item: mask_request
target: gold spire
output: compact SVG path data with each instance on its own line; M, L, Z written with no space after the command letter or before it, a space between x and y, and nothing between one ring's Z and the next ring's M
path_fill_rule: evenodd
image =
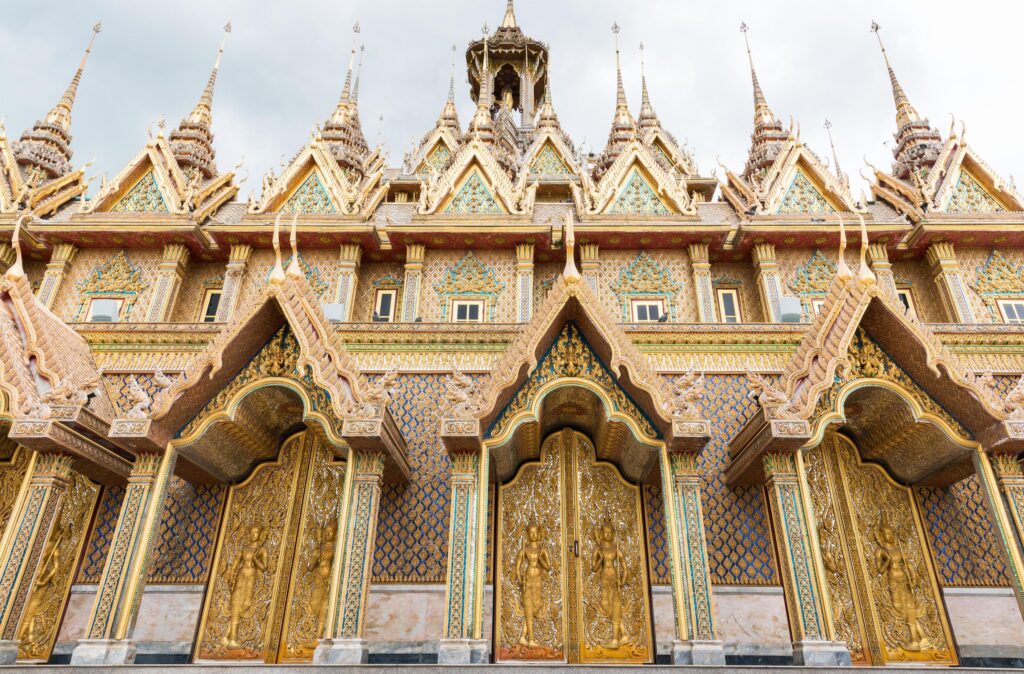
M360 24L357 22L353 27L352 48L351 46L350 58L342 93L335 110L330 119L329 123L336 124L343 124L349 110L353 71L357 46L358 36L360 32Z
M746 46L753 87L755 116L755 128L759 125L771 125L775 123L776 119L767 103L765 96L758 79L752 56L752 52L747 34L749 29L746 23L741 21L740 30L743 34Z
M458 118L457 109L455 103L455 63L457 52L457 45L453 43L448 95L445 104L439 117L435 128L440 127L446 127L458 138L461 134L461 129Z
M480 86L476 111L471 124L472 131L480 138L486 140L493 140L493 122L490 111L490 104L492 99L490 66L489 61L489 30L486 22L482 28L483 40L483 63L480 73Z
M357 115L358 111L357 107L361 77L361 73L365 51L365 43L359 47L360 55L358 65L356 72L356 76L351 99L352 105Z
M838 156L831 132L832 124L827 118L824 123L824 127L827 133L833 157L835 175L845 183L848 182L840 167Z
M514 4L513 0L507 0L507 5L505 14L500 28L510 29L514 29L518 27L516 17L514 11Z
M629 110L624 88L621 67L621 60L618 36L621 29L616 21L612 27L615 42L616 64L616 80L617 86L615 124L632 125L633 119Z
M212 124L212 101L216 82L228 34L232 33L230 20L224 27L224 35L217 54L214 65L207 83L197 104L187 118L188 123L202 125L208 127Z
M537 128L542 129L550 128L553 129L560 129L560 125L553 106L551 94L550 79L545 82L545 89L539 113Z
M878 23L873 21L871 25L871 30L876 36L888 71L897 112L897 126L902 127L909 124L920 122L920 116L912 105L897 79L880 36L880 27Z
M92 29L92 34L79 66L66 90L57 104L46 116L46 122L60 127L66 132L70 132L71 120L71 114L77 91L87 60L91 52L96 37L102 29L101 23L97 22Z
M638 119L638 125L642 131L650 130L660 126L657 116L650 101L646 80L645 65L645 48L643 42L640 45L641 67L642 83L642 103Z
M452 49L452 54L450 70L450 79L448 97L448 102L454 104L455 96L455 69L457 49L457 45L453 42Z

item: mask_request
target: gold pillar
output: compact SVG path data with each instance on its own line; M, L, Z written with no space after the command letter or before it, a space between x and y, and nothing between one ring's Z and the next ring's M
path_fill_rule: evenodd
M516 245L517 264L516 268L517 278L517 320L521 323L528 323L532 317L533 299L534 257L534 244L525 243Z
M781 322L781 310L780 303L782 283L774 245L769 243L763 243L754 245L753 257L757 271L757 279L759 294L767 321L774 323Z
M216 318L217 322L226 322L231 319L237 306L239 300L242 281L252 249L249 244L231 245L229 260L227 264L221 298Z
M672 452L662 449L661 462L666 519L669 533L675 623L676 631L671 660L676 665L725 665L725 656L722 642L718 639L715 626L711 583L701 502L701 479L698 473L698 455L694 453Z
M868 252L868 256L872 270L876 276L879 286L891 294L892 298L896 298L897 289L891 263L889 260L888 253L885 244L879 243L874 243L869 245Z
M961 267L954 250L953 244L948 242L938 242L931 245L927 251L926 257L931 269L934 280L945 302L952 321L962 323L972 323L976 322L966 290L966 285L962 277Z
M581 274L584 280L591 288L595 295L599 295L599 246L595 243L589 243L580 245Z
M358 280L357 273L361 259L361 248L359 244L341 244L339 252L340 266L336 302L343 307L342 314L346 322L351 321L351 316Z
M47 540L59 512L62 499L70 481L72 461L70 457L56 454L36 453L30 460L17 500L0 542L0 664L12 664L18 656L18 630L27 604L27 600Z
M176 299L181 285L189 258L189 249L181 244L168 244L164 246L162 262L158 265L157 277L152 299L146 315L146 322L164 322L169 320Z
M330 600L325 627L325 637L316 648L313 662L320 664L365 663L369 654L363 635L366 609L372 573L372 566L385 456L379 452L350 450L345 475L345 483L330 590Z
M412 322L419 317L420 287L425 251L425 246L418 244L408 244L406 248L406 258L402 305L402 314L401 321L406 322Z
M983 449L978 448L973 455L975 467L980 479L996 534L999 539L1020 612L1024 617L1024 553L1021 548L1024 543L1024 470L1014 455L997 455L991 459Z
M699 320L703 323L711 323L718 322L710 271L709 248L708 244L700 243L695 243L688 246L695 291L697 299Z
M451 505L449 527L446 587L446 609L443 637L439 645L438 664L479 664L487 662L487 643L483 639L483 613L486 552L488 455L485 450L452 453L452 473L450 481Z
M765 486L779 568L781 574L794 653L794 664L804 666L851 665L851 657L845 643L836 641L822 562L802 462L797 454L769 452L762 459L767 482Z
M135 460L123 498L120 511L97 592L85 638L80 640L72 654L71 664L96 665L128 664L134 661L135 647L131 637L146 580L151 549L162 519L165 502L176 459L176 450L169 448L164 454L142 454Z
M51 308L61 285L67 274L78 251L76 246L65 243L59 243L55 245L37 294L38 301L48 308Z

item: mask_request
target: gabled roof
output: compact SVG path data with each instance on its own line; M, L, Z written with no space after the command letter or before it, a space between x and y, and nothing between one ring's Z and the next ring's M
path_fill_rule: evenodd
M492 150L492 145L474 136L464 143L455 157L441 174L431 174L421 191L418 211L419 215L443 214L467 182L474 174L479 177L490 196L505 213L518 215L528 213L532 208L528 200L536 188L516 188L500 165Z
M588 204L584 212L590 215L613 214L617 212L616 204L623 195L623 191L629 187L639 169L640 177L644 184L639 188L645 191L651 191L666 208L662 214L695 215L697 210L688 190L685 176L672 174L658 161L650 148L634 139L624 146L598 182L584 193L592 196L592 202Z

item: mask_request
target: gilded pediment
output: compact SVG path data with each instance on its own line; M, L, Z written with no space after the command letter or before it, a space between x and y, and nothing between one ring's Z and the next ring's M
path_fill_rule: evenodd
M536 188L516 187L498 163L488 146L475 139L462 147L456 156L440 174L429 174L421 193L418 212L423 215L441 214L452 217L471 216L491 216L523 213Z
M83 209L83 213L109 213L166 214L183 215L189 213L189 206L201 190L200 175L190 177L180 169L167 141L161 136L150 142L112 181L105 181L96 197Z
M671 173L663 167L649 148L634 141L625 152L621 154L604 174L596 187L587 182L593 206L589 210L592 214L611 215L663 216L694 213L695 208L688 193L685 176Z
M832 173L816 155L795 139L789 139L754 189L756 209L759 214L798 215L816 216L833 214L837 212L863 212L862 208L855 203L845 177Z

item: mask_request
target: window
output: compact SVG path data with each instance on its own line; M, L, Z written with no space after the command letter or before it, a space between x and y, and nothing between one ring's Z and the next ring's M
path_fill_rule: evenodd
M206 323L211 323L216 321L217 315L222 294L222 288L208 288L205 293L201 307L200 317L200 321Z
M477 300L470 301L462 300L457 300L452 302L452 318L453 322L483 322L484 302Z
M631 303L633 322L657 322L665 320L664 300L633 300Z
M717 290L717 295L721 322L726 323L738 323L742 322L739 302L738 291L733 288L721 288Z
M897 288L897 296L909 316L916 316L916 309L911 289L909 288Z
M397 291L393 289L379 289L376 291L372 321L375 322L394 322L396 313L397 295Z
M116 322L120 320L120 316L123 303L123 299L105 298L95 298L90 301L87 314L86 320L90 322Z
M824 309L825 301L824 299L812 299L810 302L811 314L811 318L818 315Z
M997 304L1004 322L1009 323L1024 323L1024 299L1008 300L998 300Z

